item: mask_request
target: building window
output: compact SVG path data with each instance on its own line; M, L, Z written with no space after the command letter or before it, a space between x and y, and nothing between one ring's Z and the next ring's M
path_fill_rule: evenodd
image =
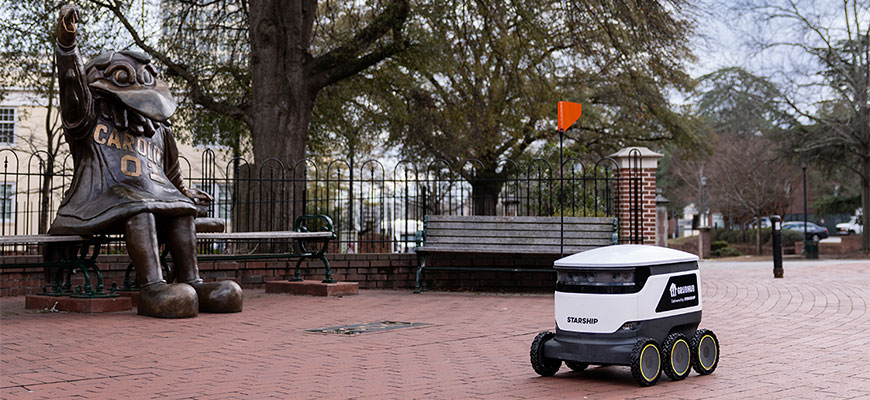
M15 188L13 183L2 183L0 186L0 221L5 222L11 222L14 211L14 200Z
M215 200L217 217L225 220L229 224L231 219L232 187L228 184L218 184L218 193L214 196Z
M232 195L232 185L225 183L217 183L215 184L205 184L207 185L196 184L192 185L196 188L211 195L214 199L212 204L212 208L214 211L213 217L225 220L229 226L231 219Z
M11 144L14 142L16 122L16 109L11 107L0 107L0 144Z

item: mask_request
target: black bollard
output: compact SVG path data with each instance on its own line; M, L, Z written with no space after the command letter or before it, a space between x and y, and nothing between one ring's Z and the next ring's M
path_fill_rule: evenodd
M781 216L775 215L770 217L772 225L772 238L774 271L774 278L783 278L782 252L781 239Z

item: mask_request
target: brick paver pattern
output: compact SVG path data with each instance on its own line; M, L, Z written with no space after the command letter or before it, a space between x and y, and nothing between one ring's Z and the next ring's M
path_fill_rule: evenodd
M96 315L24 311L22 297L0 299L0 397L7 399L77 398L273 398L296 399L321 398L401 399L622 398L716 399L870 398L870 262L786 265L786 279L773 280L770 266L725 267L707 262L702 267L703 327L715 330L721 342L721 359L717 370L707 377L692 373L685 381L671 382L664 376L655 387L636 387L626 366L593 367L581 373L563 367L555 377L538 377L529 365L529 344L538 331L554 329L552 295L479 294L365 290L358 296L335 298L271 295L248 291L243 314L202 314L196 319L165 320L142 317L130 312ZM428 323L424 326L356 335L310 333L306 329L386 320Z

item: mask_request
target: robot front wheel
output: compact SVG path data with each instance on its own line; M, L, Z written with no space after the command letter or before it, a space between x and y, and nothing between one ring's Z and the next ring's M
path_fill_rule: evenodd
M560 369L562 361L558 359L547 358L543 356L543 349L544 343L553 338L555 334L551 332L540 332L532 342L530 353L530 357L532 366L536 373L542 376L552 376ZM575 361L565 361L565 365L574 371L582 371L586 369L589 364Z
M538 334L532 342L530 352L530 361L535 372L542 376L552 376L560 369L562 362L561 360L544 357L544 344L556 336L553 332L546 331Z

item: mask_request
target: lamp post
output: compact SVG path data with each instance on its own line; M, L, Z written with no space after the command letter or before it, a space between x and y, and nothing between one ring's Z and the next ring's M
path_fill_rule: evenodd
M807 163L806 159L802 159L801 163L802 173L803 195L803 230L805 246L804 248L806 253L807 246L806 248L807 226L807 190L806 175Z
M699 226L703 227L707 227L707 221L705 217L706 215L706 188L707 180L706 176L701 176L701 201L700 217L701 221L699 221Z
M804 222L803 226L804 240L804 254L806 259L818 259L818 243L815 242L807 238L807 225L808 221L807 214L807 181L806 177L807 161L804 157L801 162L803 185L803 206Z

